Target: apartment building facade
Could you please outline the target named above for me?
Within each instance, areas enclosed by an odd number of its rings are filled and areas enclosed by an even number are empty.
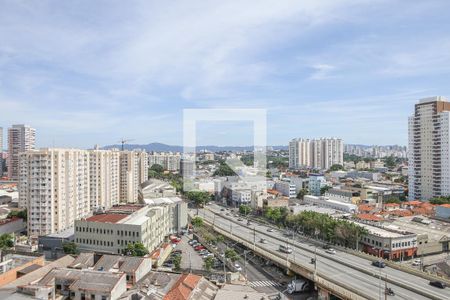
[[[446,196],[450,195],[450,103],[443,97],[439,96],[421,99],[415,106],[415,110],[413,115],[409,117],[408,135],[409,139],[409,165],[408,169],[409,185],[409,199],[426,201],[433,197]]]
[[[181,154],[179,153],[165,152],[151,152],[148,157],[149,165],[150,167],[154,165],[155,164],[161,165],[165,170],[172,171],[179,171],[180,169]]]
[[[28,208],[28,232],[30,236],[44,235],[61,231],[73,226],[75,220],[87,216],[90,212],[90,179],[89,152],[85,150],[63,149],[42,149],[20,153],[19,180],[19,208]]]
[[[120,151],[120,191],[119,195],[120,199],[120,202],[127,203],[137,203],[139,196],[139,188],[141,184],[148,180],[148,154],[143,151]]]
[[[93,211],[97,209],[107,209],[112,206],[119,204],[120,176],[120,151],[100,150],[89,150],[90,168],[90,209]]]
[[[343,151],[344,147],[342,139],[334,138],[306,139],[298,138],[300,139],[294,139],[289,142],[289,167],[294,169],[303,168],[307,168],[323,170],[329,169],[332,165],[337,164],[343,165]]]
[[[14,125],[8,129],[8,158],[7,162],[8,170],[8,177],[12,180],[19,180],[19,159],[20,153],[31,150],[35,149],[36,130],[28,125],[20,124],[18,125]]]

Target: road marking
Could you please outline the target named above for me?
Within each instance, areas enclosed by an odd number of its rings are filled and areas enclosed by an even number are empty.
[[[273,286],[278,287],[282,285],[278,282],[269,280],[268,281],[262,280],[258,280],[260,281],[255,281],[249,282],[249,286],[254,287],[264,287]]]

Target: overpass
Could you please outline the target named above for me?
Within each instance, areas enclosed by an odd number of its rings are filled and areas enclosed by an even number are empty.
[[[382,269],[372,266],[369,258],[338,251],[335,255],[326,253],[323,249],[319,248],[312,244],[283,237],[279,231],[272,232],[266,231],[269,227],[255,222],[248,227],[245,222],[236,221],[233,217],[225,216],[218,206],[212,205],[204,209],[199,210],[199,215],[217,232],[232,240],[238,242],[262,256],[293,272],[313,281],[319,290],[319,294],[324,296],[332,294],[344,299],[385,299],[384,290],[386,286],[392,288],[396,295],[387,297],[391,299],[450,299],[450,291],[446,289],[442,290],[429,285],[429,280],[421,276],[414,275],[395,268],[387,267]],[[288,244],[294,251],[290,254],[281,253],[279,249],[280,244],[284,245]],[[316,264],[311,264],[311,258],[316,258]],[[265,239],[268,243],[261,243],[260,239]]]

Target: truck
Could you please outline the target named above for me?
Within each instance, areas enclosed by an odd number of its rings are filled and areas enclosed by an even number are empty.
[[[308,280],[304,279],[293,279],[287,286],[287,292],[290,294],[292,294],[296,292],[302,292],[306,291],[310,289],[310,283]]]

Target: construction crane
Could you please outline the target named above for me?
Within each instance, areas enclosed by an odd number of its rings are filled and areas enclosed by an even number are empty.
[[[126,139],[123,138],[119,141],[117,142],[121,143],[121,150],[124,151],[124,145],[129,142],[134,140],[132,139]]]

